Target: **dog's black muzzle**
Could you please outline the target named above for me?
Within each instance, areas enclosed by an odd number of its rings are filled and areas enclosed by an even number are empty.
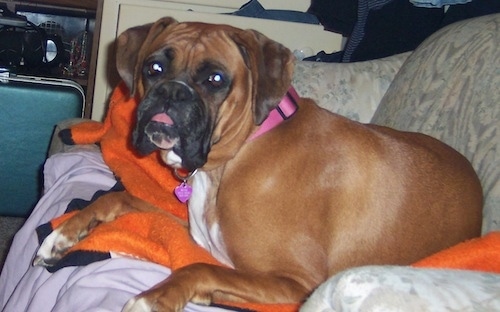
[[[185,83],[177,81],[159,82],[152,86],[139,104],[137,112],[137,122],[133,134],[133,144],[139,153],[146,155],[158,149],[173,150],[182,160],[182,166],[186,169],[191,171],[205,165],[210,147],[210,117],[203,102],[194,90]]]

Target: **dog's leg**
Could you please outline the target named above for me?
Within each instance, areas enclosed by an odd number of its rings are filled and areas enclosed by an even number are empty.
[[[135,211],[150,211],[159,209],[131,195],[127,191],[121,192],[112,192],[100,197],[94,202],[82,210],[77,214],[64,222],[59,226],[49,235],[45,239],[41,245],[33,262],[34,265],[51,266],[61,259],[66,251],[88,235],[89,232],[99,224],[109,222],[127,213]]]
[[[213,265],[199,263],[184,267],[174,272],[164,281],[153,288],[139,295],[128,302],[122,311],[127,312],[166,311],[164,312],[181,311],[189,301],[198,304],[207,305],[214,301],[252,302],[265,303],[299,303],[312,291],[291,278],[268,274],[251,273]]]

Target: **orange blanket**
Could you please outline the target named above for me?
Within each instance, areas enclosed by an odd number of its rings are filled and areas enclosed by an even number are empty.
[[[428,267],[471,270],[481,271],[500,274],[500,232],[491,232],[482,237],[469,240],[442,251],[416,262],[413,266],[418,267]]]

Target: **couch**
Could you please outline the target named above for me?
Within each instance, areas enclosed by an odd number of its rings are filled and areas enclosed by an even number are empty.
[[[422,132],[437,138],[452,146],[467,157],[477,172],[484,190],[483,235],[500,229],[500,13],[463,21],[453,24],[431,36],[413,52],[367,62],[343,64],[330,64],[302,63],[297,66],[294,85],[303,96],[317,97],[320,105],[356,120],[389,126],[401,130]],[[366,266],[345,271],[336,275],[319,287],[302,308],[302,312],[323,311],[500,311],[500,274],[462,270],[428,269],[394,266]],[[500,253],[500,245],[496,245],[497,254]]]
[[[300,95],[315,98],[320,106],[361,122],[372,122],[400,129],[423,132],[442,140],[461,152],[471,161],[482,182],[485,200],[483,224],[483,235],[500,230],[500,91],[500,15],[490,15],[453,24],[433,35],[414,51],[377,60],[343,64],[304,62],[297,62],[293,83]],[[169,273],[168,268],[136,259],[123,257],[102,260],[80,267],[66,267],[51,274],[42,268],[29,266],[38,244],[35,232],[36,227],[63,213],[69,202],[75,198],[89,199],[97,190],[111,188],[116,180],[104,163],[97,146],[69,146],[62,144],[56,134],[51,145],[50,156],[45,165],[45,187],[44,194],[28,220],[16,236],[0,278],[0,310],[5,311],[117,311],[130,297],[164,279]],[[465,270],[418,268],[406,266],[367,266],[347,270],[332,277],[317,289],[302,307],[302,311],[435,311],[451,310],[470,311],[476,310],[487,311],[500,310],[500,274]],[[188,311],[222,311],[221,307],[198,307],[189,304]],[[58,129],[64,128],[75,121],[66,121],[58,125]]]

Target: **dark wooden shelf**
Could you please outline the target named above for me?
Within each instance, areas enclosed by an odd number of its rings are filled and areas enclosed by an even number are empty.
[[[46,14],[53,14],[65,16],[81,16],[86,18],[95,19],[96,26],[99,27],[102,8],[102,0],[16,0],[0,0],[0,3],[6,4],[9,9],[16,12],[22,7],[26,12],[30,12]],[[88,42],[92,47],[88,56],[89,66],[89,75],[85,77],[68,77],[56,72],[60,69],[49,70],[49,72],[37,73],[38,72],[23,73],[21,74],[36,75],[41,75],[49,77],[69,79],[74,81],[81,85],[84,89],[86,94],[85,117],[90,117],[92,108],[93,92],[95,73],[95,56],[92,56],[97,53],[97,46],[92,46],[97,43],[98,38],[94,38],[93,42]],[[91,33],[94,31],[91,28]]]

